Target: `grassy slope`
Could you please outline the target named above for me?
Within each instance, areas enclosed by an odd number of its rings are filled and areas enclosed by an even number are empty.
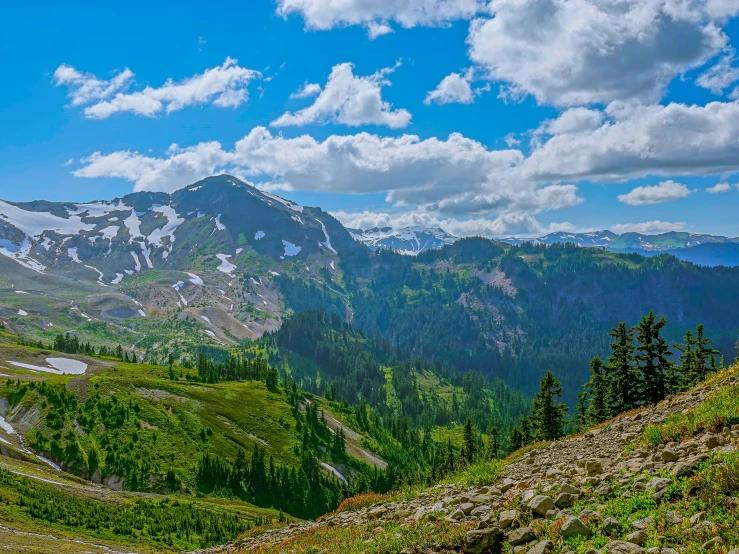
[[[651,492],[632,492],[631,487],[641,474],[632,474],[612,483],[615,493],[608,497],[599,497],[592,488],[586,487],[584,496],[571,508],[575,515],[585,508],[598,511],[604,518],[615,518],[621,524],[624,536],[632,531],[629,522],[649,516],[654,517],[654,522],[646,530],[647,536],[646,549],[666,544],[679,544],[685,554],[699,554],[706,551],[701,546],[714,536],[721,536],[726,543],[719,552],[726,552],[739,546],[739,518],[736,511],[736,497],[739,492],[739,452],[714,454],[692,477],[673,480],[661,505],[653,501]],[[346,528],[325,526],[315,527],[286,541],[260,545],[247,551],[261,554],[297,554],[319,552],[326,554],[376,554],[410,549],[459,544],[469,528],[433,518],[423,518],[417,521],[379,526],[374,523]],[[643,446],[674,440],[688,440],[701,431],[736,421],[739,411],[738,386],[726,386],[711,394],[704,403],[694,409],[673,416],[659,426],[649,426],[636,441]],[[568,552],[583,554],[593,548],[602,548],[608,541],[605,535],[597,534],[589,541],[580,537],[563,539],[560,532],[562,521],[537,520],[530,526],[539,540],[553,540],[553,554]],[[509,462],[520,460],[524,451],[544,446],[538,443],[514,453],[502,462],[486,462],[476,463],[444,481],[457,483],[463,486],[490,484],[505,474],[505,467]],[[353,510],[382,503],[408,500],[421,494],[434,495],[434,489],[415,488],[384,495],[364,495],[346,500],[338,511]],[[716,527],[698,532],[689,532],[689,516],[705,510],[707,520],[713,522]],[[708,382],[714,385],[739,373],[738,364]],[[675,512],[685,519],[682,524],[670,525],[666,521]],[[596,532],[603,524],[591,519],[589,523]],[[258,530],[246,532],[243,537],[258,536]],[[518,499],[511,499],[509,509],[517,506]]]

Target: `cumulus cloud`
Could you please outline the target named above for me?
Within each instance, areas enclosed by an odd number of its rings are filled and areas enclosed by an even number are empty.
[[[739,68],[735,67],[735,54],[732,48],[728,54],[720,58],[718,62],[698,77],[696,81],[697,85],[708,90],[717,95],[723,94],[724,90],[728,88],[734,83],[739,80]]]
[[[582,202],[573,184],[540,184],[518,180],[515,171],[524,158],[519,150],[491,150],[478,142],[455,133],[444,140],[433,138],[422,140],[417,136],[382,137],[367,133],[352,135],[331,135],[321,142],[308,135],[291,138],[272,134],[266,128],[257,127],[236,143],[233,149],[226,150],[217,142],[202,143],[188,148],[173,147],[163,157],[147,156],[137,152],[121,151],[104,154],[98,152],[83,160],[75,175],[82,177],[121,177],[133,182],[136,190],[174,190],[208,175],[221,171],[228,171],[247,177],[273,189],[359,193],[387,193],[387,201],[398,206],[417,206],[422,211],[444,214],[449,217],[476,217],[518,212],[531,214],[572,206]]]
[[[475,79],[474,68],[470,68],[465,73],[452,73],[444,78],[433,91],[429,91],[423,103],[429,105],[433,103],[441,105],[455,103],[469,104],[474,102],[475,98],[483,92],[490,90],[490,84],[473,89],[472,83]]]
[[[522,176],[527,179],[550,181],[578,181],[582,180],[621,181],[653,175],[672,177],[676,175],[707,175],[739,170],[739,104],[735,102],[714,102],[703,106],[691,106],[673,103],[667,105],[637,106],[613,104],[606,111],[607,120],[596,129],[555,135],[534,150],[523,164]]]
[[[357,126],[369,124],[386,126],[394,129],[406,127],[410,123],[411,115],[406,109],[393,110],[392,105],[382,99],[382,88],[391,84],[387,78],[399,65],[383,69],[371,75],[364,77],[354,75],[354,65],[350,63],[342,63],[333,67],[325,87],[321,90],[312,85],[306,85],[298,94],[315,93],[318,89],[318,94],[313,104],[296,112],[287,112],[269,124],[274,127],[301,126],[313,123],[328,123],[333,122],[351,126]]]
[[[600,126],[604,116],[602,112],[581,107],[566,110],[553,120],[546,120],[539,128],[539,132],[551,135],[556,135],[576,133],[595,130]]]
[[[95,101],[107,98],[129,85],[134,76],[133,72],[127,68],[117,74],[109,80],[102,80],[90,73],[83,73],[78,71],[70,65],[62,64],[54,72],[53,81],[56,86],[66,85],[70,88],[69,97],[73,106],[83,105]]]
[[[633,190],[626,194],[618,196],[618,200],[623,203],[628,205],[635,206],[654,204],[673,201],[687,197],[692,191],[685,185],[669,180],[652,186],[642,186],[634,188]]]
[[[473,20],[468,37],[469,54],[472,61],[486,68],[490,79],[503,83],[502,97],[515,100],[532,94],[539,103],[565,107],[632,99],[653,102],[661,98],[668,83],[676,77],[703,65],[726,46],[728,39],[721,26],[725,20],[739,12],[739,3],[733,0],[670,1],[666,0],[623,0],[616,2],[593,0],[492,0],[489,5],[494,17]]]
[[[85,116],[92,119],[104,119],[116,113],[127,112],[148,117],[159,115],[163,111],[168,114],[192,105],[201,105],[209,103],[222,108],[239,106],[248,100],[247,84],[261,76],[260,72],[240,67],[235,59],[227,58],[222,65],[207,70],[190,78],[177,82],[170,79],[163,86],[156,88],[149,86],[140,91],[124,92],[130,85],[134,74],[127,68],[109,81],[103,81],[88,73],[81,73],[67,65],[59,66],[54,75],[54,81],[57,86],[66,85],[70,87],[70,96],[73,105],[91,104],[84,109]]]
[[[432,228],[437,227],[457,237],[477,236],[494,237],[501,237],[515,235],[523,235],[528,236],[563,230],[570,230],[574,227],[568,222],[554,223],[544,227],[533,215],[521,213],[511,213],[503,214],[493,219],[480,218],[468,219],[441,218],[425,212],[404,212],[394,213],[363,211],[358,212],[335,211],[331,214],[348,228],[365,229],[390,227],[396,229],[417,226]]]
[[[706,191],[710,194],[718,194],[728,192],[732,189],[731,185],[724,183],[719,183],[711,187],[707,188]]]
[[[298,99],[307,98],[319,95],[322,89],[320,85],[316,83],[308,83],[306,82],[301,89],[290,95],[290,99]]]
[[[672,231],[682,231],[685,227],[685,223],[681,222],[665,222],[658,220],[644,222],[617,224],[612,226],[611,230],[618,234],[629,233],[654,234],[664,233]]]
[[[393,31],[388,22],[395,22],[405,28],[411,28],[417,26],[441,26],[455,20],[469,19],[485,9],[485,0],[343,0],[339,2],[332,0],[277,0],[277,13],[284,17],[293,14],[299,14],[304,20],[307,28],[313,30],[326,30],[341,26],[360,25],[366,28],[371,39]]]

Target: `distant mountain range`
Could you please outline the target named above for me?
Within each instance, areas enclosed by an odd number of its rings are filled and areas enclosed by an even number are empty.
[[[435,250],[456,242],[457,238],[439,228],[426,228],[417,226],[395,229],[390,227],[376,228],[365,230],[349,229],[350,234],[358,241],[367,246],[373,251],[382,250],[392,250],[405,255],[417,255],[428,250]]]
[[[550,245],[557,243],[570,243],[582,247],[590,247],[603,248],[615,253],[635,253],[647,256],[651,256],[666,252],[675,256],[679,259],[707,266],[716,266],[720,265],[733,266],[739,265],[739,238],[731,238],[720,236],[682,232],[670,232],[653,235],[634,233],[617,234],[607,230],[598,232],[576,233],[556,232],[537,238],[505,238],[500,241],[519,246],[525,242]]]
[[[647,256],[651,256],[666,252],[674,255],[679,259],[706,266],[716,266],[721,265],[732,266],[739,265],[739,238],[731,238],[720,236],[682,232],[670,232],[653,235],[634,233],[617,234],[611,231],[605,230],[596,232],[576,233],[558,232],[535,238],[519,238],[513,237],[498,239],[502,242],[516,246],[527,243],[551,245],[559,243],[570,243],[582,247],[603,248],[616,253],[635,253]],[[426,228],[417,226],[397,229],[388,227],[363,230],[349,229],[351,236],[374,251],[381,250],[392,250],[401,254],[414,256],[426,251],[439,249],[460,239],[439,228]]]

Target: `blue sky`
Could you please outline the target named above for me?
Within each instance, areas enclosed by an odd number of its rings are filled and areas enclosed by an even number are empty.
[[[211,173],[228,171],[305,205],[319,205],[351,226],[437,224],[455,234],[536,235],[559,229],[672,230],[739,236],[737,172],[739,165],[739,107],[735,100],[739,75],[734,58],[739,0],[625,0],[617,5],[603,0],[347,0],[256,0],[219,4],[218,9],[204,9],[202,3],[180,2],[176,8],[147,1],[112,7],[86,3],[6,6],[0,46],[5,86],[0,89],[0,198],[13,201],[36,200],[81,201],[116,197],[137,190],[175,190]],[[293,98],[308,83],[311,94]]]

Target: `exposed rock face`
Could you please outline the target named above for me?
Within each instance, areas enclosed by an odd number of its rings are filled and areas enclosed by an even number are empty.
[[[436,485],[409,501],[383,504],[354,511],[329,515],[319,522],[306,522],[267,532],[256,538],[248,538],[235,545],[214,548],[206,552],[246,552],[265,543],[279,544],[293,536],[317,526],[381,526],[385,521],[425,523],[441,520],[470,529],[463,534],[459,544],[438,545],[432,550],[417,549],[405,550],[405,554],[427,552],[482,554],[508,548],[517,553],[546,554],[558,546],[546,536],[542,536],[542,529],[554,529],[560,540],[571,537],[589,538],[596,534],[610,539],[600,550],[590,549],[587,554],[640,554],[648,552],[643,546],[654,536],[658,525],[673,526],[681,525],[690,533],[701,533],[704,551],[726,551],[726,545],[704,512],[682,515],[674,511],[665,510],[660,519],[650,516],[623,523],[612,517],[605,518],[600,512],[603,499],[615,496],[613,490],[626,497],[636,494],[649,495],[659,504],[675,479],[694,473],[699,465],[723,449],[734,447],[726,443],[739,438],[739,427],[722,434],[708,433],[679,444],[673,443],[649,449],[623,448],[643,435],[646,425],[662,423],[673,413],[679,413],[699,405],[718,385],[712,385],[668,400],[637,413],[620,416],[602,428],[587,432],[582,436],[564,439],[532,451],[507,465],[505,477],[481,487],[463,488],[456,485]],[[670,544],[648,551],[662,554],[681,552]],[[739,385],[739,377],[733,377],[719,386]],[[584,500],[588,507],[574,511],[571,506]]]

